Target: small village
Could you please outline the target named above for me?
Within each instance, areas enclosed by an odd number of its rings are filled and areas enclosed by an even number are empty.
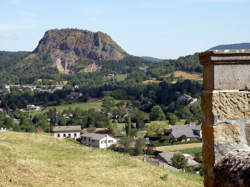
[[[110,136],[108,128],[85,129],[81,129],[81,126],[55,126],[52,131],[52,135],[56,138],[70,138],[75,140],[79,142],[84,145],[97,148],[104,149],[109,149],[117,151],[119,146],[123,147],[121,139]],[[193,168],[198,168],[195,174],[200,174],[200,168],[199,168],[201,161],[201,155],[196,155],[196,159],[193,155],[179,152],[167,151],[169,152],[163,151],[151,150],[151,152],[146,150],[143,155],[136,156],[134,157],[144,161],[158,166],[176,171],[183,168],[175,165],[172,160],[174,156],[178,155],[186,159],[186,167]],[[187,143],[193,140],[201,140],[202,138],[201,125],[184,125],[182,126],[170,126],[165,130],[168,132],[170,139],[169,141],[173,144],[176,142]],[[148,149],[151,143],[148,138],[144,138],[144,146],[146,146],[141,149]],[[134,139],[138,139],[138,137],[134,137]]]

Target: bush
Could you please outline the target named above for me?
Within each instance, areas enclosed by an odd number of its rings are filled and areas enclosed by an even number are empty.
[[[172,166],[178,169],[182,169],[186,167],[187,165],[187,159],[181,154],[177,154],[179,153],[175,154],[174,155],[171,159],[172,162]]]
[[[140,155],[144,153],[145,146],[146,144],[145,145],[145,140],[143,138],[139,138],[136,140],[135,147],[135,155]]]

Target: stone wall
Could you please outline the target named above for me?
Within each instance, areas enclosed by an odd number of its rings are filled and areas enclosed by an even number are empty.
[[[250,50],[226,50],[222,51],[208,51],[200,54],[200,59],[201,63],[204,67],[202,100],[203,122],[202,126],[203,138],[203,153],[205,173],[205,178],[204,183],[206,187],[223,186],[250,186],[249,180],[245,180],[240,173],[235,174],[236,171],[232,169],[232,165],[228,164],[227,167],[222,167],[224,162],[231,163],[235,163],[242,162],[243,157],[234,157],[236,151],[248,158],[246,161],[246,167],[250,165],[250,99]],[[230,175],[230,171],[236,175],[232,175],[235,179],[230,182],[227,177]],[[238,168],[237,171],[240,172],[247,170]],[[236,179],[241,181],[239,183],[235,182]],[[238,179],[234,177],[239,175]],[[245,154],[245,152],[249,152],[249,154]]]

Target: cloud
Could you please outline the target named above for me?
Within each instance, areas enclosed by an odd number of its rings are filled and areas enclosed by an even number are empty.
[[[0,39],[3,39],[14,40],[18,39],[17,35],[15,34],[1,33],[0,34]]]

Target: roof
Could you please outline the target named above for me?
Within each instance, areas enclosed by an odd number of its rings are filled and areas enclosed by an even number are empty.
[[[105,134],[110,130],[107,128],[96,128],[93,130],[89,128],[84,128],[83,131],[87,133],[87,132],[92,133],[90,132],[95,133],[101,134]]]
[[[84,137],[88,137],[95,140],[100,140],[106,137],[107,135],[108,137],[108,134],[104,134],[92,133],[86,133],[80,136]]]
[[[161,152],[163,153],[159,153],[158,156],[164,161],[171,165],[172,164],[172,160],[171,160],[174,155],[177,154],[182,154],[178,152]]]
[[[188,138],[196,138],[200,137],[198,135],[193,132],[201,129],[201,125],[175,125],[173,126],[169,126],[169,129],[172,129],[171,136],[175,137],[173,138],[178,138],[184,135]]]
[[[52,128],[52,132],[68,132],[77,131],[81,131],[81,126],[55,126]]]

